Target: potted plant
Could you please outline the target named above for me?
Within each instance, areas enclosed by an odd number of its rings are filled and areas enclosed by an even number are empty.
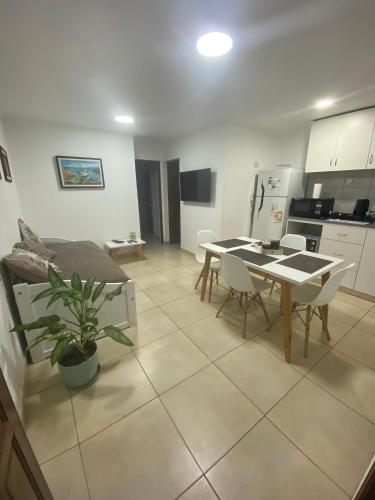
[[[53,268],[49,265],[48,274],[48,279],[51,286],[37,295],[33,300],[33,302],[50,297],[46,308],[60,300],[71,315],[70,319],[66,319],[55,314],[41,317],[32,323],[16,325],[12,330],[17,332],[43,329],[42,333],[29,344],[28,349],[45,340],[57,341],[50,357],[52,367],[57,363],[60,373],[65,384],[71,387],[81,387],[89,384],[94,381],[99,371],[99,365],[97,353],[97,345],[95,341],[99,334],[103,334],[122,344],[129,346],[133,345],[132,341],[118,328],[112,325],[98,327],[97,315],[105,303],[112,300],[121,294],[123,284],[119,285],[116,289],[102,296],[106,284],[103,280],[95,286],[95,276],[91,277],[83,284],[77,272],[73,274],[69,285],[65,283]]]

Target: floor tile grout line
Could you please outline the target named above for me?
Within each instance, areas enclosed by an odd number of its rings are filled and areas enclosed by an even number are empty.
[[[78,446],[78,442],[72,446],[70,446],[62,451],[42,462],[38,462],[38,465],[41,467],[53,460],[59,457],[65,453],[72,450],[73,449]]]
[[[206,475],[206,473],[204,476],[206,480],[212,489],[214,493],[218,499],[219,500],[221,500],[219,495],[218,493],[209,479]]]
[[[157,394],[155,394],[155,396],[147,401],[141,404],[141,405],[125,415],[122,416],[112,422],[96,432],[88,437],[79,442],[80,445],[82,445],[91,439],[95,437],[106,430],[120,422],[122,420],[136,412],[158,398]]]
[[[310,369],[306,372],[299,369],[295,366],[292,366],[292,363],[287,363],[282,355],[279,356],[266,345],[261,342],[257,339],[258,335],[257,335],[252,339],[255,341],[260,345],[264,347],[268,352],[276,356],[277,358],[286,363],[297,371],[304,376],[312,370]],[[314,368],[318,362],[329,353],[332,348],[328,345],[329,349],[323,356],[323,357],[318,360],[313,366]]]
[[[304,377],[309,381],[332,397],[338,402],[342,404],[350,410],[357,414],[357,415],[365,420],[369,423],[375,428],[375,421],[372,421],[367,417],[361,413],[357,410],[353,408],[347,403],[331,392],[326,389],[326,388],[322,386],[316,381],[308,377]]]
[[[199,478],[175,498],[175,500],[178,500],[193,487],[201,480],[203,479],[206,480],[213,491],[217,499],[220,500],[220,498],[208,479],[205,475],[204,473],[200,478]]]
[[[226,452],[211,465],[210,465],[204,473],[205,477],[225,456],[226,456],[251,432],[267,417],[262,413],[262,414],[261,418],[246,431]]]
[[[69,390],[69,395],[70,399],[71,407],[74,423],[75,430],[80,458],[86,486],[88,495],[88,498],[91,499],[91,495],[87,477],[85,466],[80,445],[77,426],[76,418],[74,409],[72,393],[70,387]]]
[[[374,368],[355,358],[335,347],[336,348],[332,348],[341,355],[343,355],[353,361],[359,364],[363,367],[368,369],[372,371],[375,371],[375,366]]]
[[[171,332],[162,335],[162,336],[148,342],[138,347],[133,347],[131,348],[133,353],[134,353],[139,350],[149,346],[154,343],[167,337],[179,331],[181,331],[181,329],[177,327],[176,329]]]
[[[325,471],[294,442],[277,424],[270,419],[268,415],[267,416],[266,414],[265,419],[269,422],[288,440],[306,459],[311,463],[324,475],[333,483],[343,492],[349,497],[348,500],[350,500],[351,496],[343,487],[332,478],[329,475],[326,471]]]
[[[158,396],[159,397],[160,397],[178,386],[187,380],[188,380],[212,364],[213,364],[207,356],[206,356],[208,363],[197,370],[193,373],[189,375],[185,378],[181,380],[167,389],[161,392],[157,391],[147,373],[145,368],[143,366],[141,361],[137,356],[137,361],[138,361],[150,382],[155,391]]]
[[[190,485],[180,493],[179,493],[177,497],[174,497],[174,500],[178,500],[187,492],[194,486],[203,478],[204,478],[204,474],[202,473],[203,474]]]
[[[194,345],[212,362],[210,363],[215,363],[219,360],[231,353],[251,340],[252,339],[243,339],[243,341],[242,342],[225,353],[220,355],[218,358],[212,359],[204,351],[194,339],[186,332],[182,329],[181,331],[185,334]],[[188,325],[191,326],[193,325]]]
[[[139,360],[138,361],[138,357],[137,360],[141,368],[149,382],[153,388],[157,395],[157,398],[164,409],[169,418],[181,439],[185,445],[190,454],[197,465],[200,471],[204,474],[204,472],[197,460],[190,449],[177,426],[166,407],[163,402],[160,396],[157,392],[155,388]]]
[[[64,385],[63,381],[61,379],[60,381],[50,386],[46,387],[43,388],[37,391],[30,394],[26,395],[25,400],[36,395],[48,390],[49,389],[55,388],[59,385]]]
[[[183,279],[188,277],[190,276],[185,276],[177,278],[178,279],[172,278],[168,278],[164,275],[163,274],[163,270],[162,270],[151,273],[144,274],[143,277],[148,276],[152,274],[158,274],[159,276],[161,275],[167,280],[157,285],[150,287],[145,288],[140,285],[138,281],[137,283],[137,278],[134,278],[133,280],[142,291],[147,292],[148,289],[154,288],[161,285],[166,284]],[[191,271],[191,276],[195,274]],[[181,267],[183,266],[179,266],[177,267]],[[165,268],[164,271],[166,271]]]

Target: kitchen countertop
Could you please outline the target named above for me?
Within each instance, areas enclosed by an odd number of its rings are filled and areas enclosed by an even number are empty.
[[[306,218],[302,217],[288,216],[288,220],[294,220],[308,223],[323,224],[336,224],[342,226],[352,226],[359,227],[368,228],[372,229],[375,228],[375,224],[373,223],[365,224],[358,222],[354,221],[336,220],[319,219],[313,218]]]

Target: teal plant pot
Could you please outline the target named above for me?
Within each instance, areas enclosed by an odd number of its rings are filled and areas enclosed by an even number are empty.
[[[69,387],[76,388],[81,388],[92,384],[96,379],[98,375],[100,367],[97,354],[97,347],[95,343],[95,349],[91,357],[79,364],[72,366],[67,366],[61,365],[58,361],[58,368],[64,383]],[[76,348],[68,346],[61,357],[62,360],[65,355],[69,353],[69,350]]]

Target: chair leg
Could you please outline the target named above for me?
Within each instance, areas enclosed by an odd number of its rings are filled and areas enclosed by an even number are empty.
[[[326,321],[326,317],[324,314],[323,310],[321,306],[319,306],[319,311],[322,322],[323,330],[325,331],[328,342],[329,341],[331,340],[330,333],[329,334],[328,326]]]
[[[268,324],[270,324],[270,320],[266,309],[261,295],[260,292],[257,292],[257,297],[258,295],[259,302],[263,310],[264,314],[265,317]]]
[[[195,285],[194,289],[197,289],[198,286],[200,281],[203,277],[203,272],[202,270]]]
[[[213,284],[214,272],[212,269],[210,272],[210,278],[209,295],[208,300],[209,304],[211,302],[212,288]]]
[[[216,275],[216,284],[219,285],[219,275],[218,271],[215,271]]]
[[[304,353],[304,357],[307,358],[308,356],[309,339],[310,331],[310,324],[312,315],[311,310],[311,306],[309,305],[306,310],[306,315],[305,334],[305,338]]]
[[[244,296],[245,303],[244,309],[243,324],[243,338],[246,338],[247,322],[248,303],[248,295],[249,294],[245,293],[242,295],[241,293],[241,300],[244,294],[245,298]]]
[[[276,285],[276,282],[274,281],[273,280],[269,294],[270,298]]]
[[[219,309],[216,315],[216,317],[220,317],[219,316],[225,305],[231,296],[232,296],[233,292],[232,288],[229,288],[228,294],[227,295]]]

